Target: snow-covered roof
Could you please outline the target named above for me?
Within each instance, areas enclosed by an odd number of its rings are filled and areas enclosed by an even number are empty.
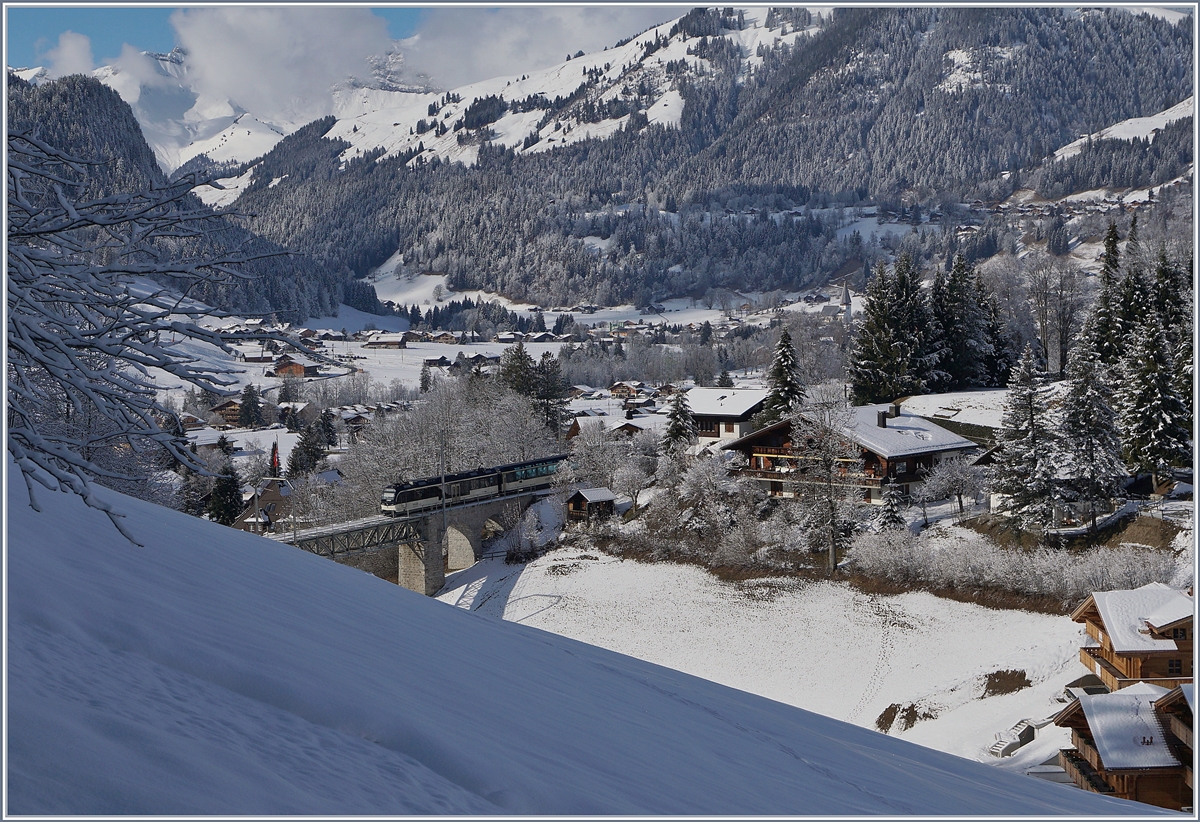
[[[630,418],[614,418],[608,422],[609,431],[613,431],[628,425],[644,430],[650,430],[657,431],[665,427],[669,421],[667,417],[656,414],[638,414]]]
[[[976,446],[974,442],[947,430],[923,418],[902,409],[898,417],[888,417],[885,428],[877,425],[878,412],[888,410],[890,405],[877,405],[857,406],[850,409],[853,415],[852,428],[846,432],[850,438],[870,451],[888,459],[914,454],[967,449]]]
[[[592,488],[578,489],[575,494],[581,495],[590,503],[609,501],[615,500],[615,493],[608,488],[600,487],[598,488]]]
[[[1106,769],[1175,768],[1180,764],[1167,745],[1167,739],[1153,706],[1153,702],[1168,692],[1165,688],[1145,683],[1138,683],[1114,693],[1080,696],[1080,702],[1096,745],[1096,749]]]
[[[1153,638],[1149,633],[1142,633],[1147,615],[1154,614],[1164,608],[1185,607],[1190,614],[1193,600],[1183,592],[1158,582],[1153,582],[1136,589],[1095,592],[1091,595],[1115,652],[1123,653],[1160,650],[1173,650],[1177,647],[1173,640]]]
[[[1183,596],[1173,597],[1145,617],[1146,623],[1156,629],[1160,629],[1166,626],[1174,624],[1193,616],[1194,604],[1191,597]]]
[[[748,413],[758,404],[765,400],[768,394],[767,389],[700,388],[695,386],[686,392],[688,404],[694,416],[740,417]]]

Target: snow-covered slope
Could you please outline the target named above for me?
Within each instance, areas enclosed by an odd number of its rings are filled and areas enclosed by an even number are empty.
[[[1127,119],[1092,134],[1084,136],[1057,150],[1053,155],[1055,160],[1065,159],[1080,153],[1089,141],[1093,142],[1104,139],[1129,140],[1136,138],[1147,138],[1152,141],[1157,131],[1171,123],[1194,115],[1194,97],[1190,96],[1178,104],[1151,116]]]
[[[68,495],[42,493],[43,514],[28,510],[20,480],[8,487],[7,812],[15,814],[537,814],[1144,814],[1150,809],[1003,772],[548,633],[463,612],[296,549],[111,494],[143,548],[124,542],[102,516]]]

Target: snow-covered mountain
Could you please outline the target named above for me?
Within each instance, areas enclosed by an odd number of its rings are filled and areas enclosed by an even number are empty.
[[[101,515],[70,494],[41,493],[42,514],[30,511],[21,481],[9,484],[7,580],[7,811],[14,814],[682,814],[1143,815],[1155,809],[1005,772],[552,634],[449,607],[316,555],[98,489],[98,494],[126,515],[124,525],[145,547],[128,544]]]

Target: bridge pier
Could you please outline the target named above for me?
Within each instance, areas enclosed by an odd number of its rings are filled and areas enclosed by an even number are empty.
[[[399,559],[399,583],[402,587],[430,596],[437,594],[445,584],[445,566],[443,560],[442,549],[445,536],[440,515],[427,517],[419,525],[423,541],[398,545]]]

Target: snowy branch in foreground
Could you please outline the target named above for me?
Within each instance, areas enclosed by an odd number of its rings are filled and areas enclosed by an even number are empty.
[[[14,132],[8,136],[7,193],[7,374],[8,450],[23,474],[33,507],[40,511],[33,485],[80,494],[88,505],[103,511],[129,539],[112,509],[93,495],[92,478],[129,479],[116,466],[122,461],[97,459],[102,449],[131,455],[156,446],[195,470],[205,471],[175,432],[177,419],[158,405],[151,369],[157,369],[204,390],[224,395],[232,380],[182,354],[169,340],[200,340],[228,351],[229,335],[201,327],[195,320],[212,311],[161,290],[135,295],[129,289],[135,277],[169,277],[184,284],[184,296],[195,283],[241,277],[234,267],[255,257],[235,253],[214,256],[203,253],[201,239],[222,228],[223,222],[186,195],[200,182],[192,177],[142,192],[77,202],[69,192],[85,178],[90,162],[68,156],[30,134]]]

